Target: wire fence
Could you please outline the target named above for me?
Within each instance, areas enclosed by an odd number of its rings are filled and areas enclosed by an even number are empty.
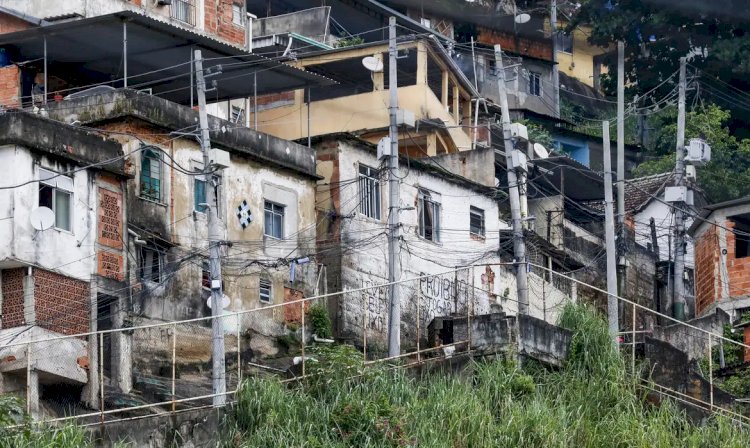
[[[396,282],[361,283],[362,287],[346,287],[343,291],[306,298],[299,291],[287,289],[283,303],[270,304],[246,311],[228,312],[219,318],[223,329],[226,390],[217,394],[232,396],[245,377],[273,376],[292,381],[308,375],[307,366],[313,357],[312,346],[332,344],[315,314],[323,309],[337,324],[337,336],[361,350],[364,362],[371,363],[402,359],[401,365],[412,365],[438,359],[477,354],[486,351],[513,353],[516,348],[516,332],[510,330],[519,306],[512,264],[501,263],[457,268],[442,273],[417,276]],[[155,322],[147,325],[58,337],[52,332],[34,334],[32,339],[15,338],[0,346],[4,388],[26,397],[28,409],[41,423],[75,419],[85,425],[210,406],[214,397],[211,374],[212,320],[211,316],[175,322]],[[723,367],[737,361],[750,347],[721,334],[725,323],[719,315],[691,323],[680,322],[627,299],[619,298],[622,306],[620,344],[636,376],[643,359],[673,360],[656,363],[643,387],[656,393],[745,422],[750,421],[742,414],[733,398],[717,387]],[[564,305],[575,300],[579,285],[606,295],[605,291],[542,266],[529,264],[529,314],[534,318],[555,324]],[[398,289],[401,304],[400,355],[388,357],[389,288],[393,284]],[[84,403],[55,401],[53,390],[66,383],[80,386]],[[663,319],[674,324],[656,328],[647,323]],[[698,373],[687,367],[698,364]]]

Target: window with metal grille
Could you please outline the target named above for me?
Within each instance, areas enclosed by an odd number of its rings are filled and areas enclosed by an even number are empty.
[[[261,278],[259,285],[259,298],[260,302],[265,303],[272,303],[272,285],[271,281],[267,279]]]
[[[194,180],[194,210],[198,212],[205,213],[207,212],[206,195],[207,182],[195,175]]]
[[[245,120],[245,115],[244,108],[237,106],[232,105],[234,106],[231,106],[231,121],[234,123],[240,123],[244,124]]]
[[[149,245],[140,247],[139,272],[139,276],[141,279],[156,282],[161,282],[163,278],[164,259],[164,255],[160,249],[154,245],[149,244]]]
[[[140,196],[144,198],[160,202],[161,200],[161,186],[162,172],[160,155],[156,152],[145,148],[142,152],[141,165],[140,188]]]
[[[438,195],[429,191],[419,189],[418,211],[419,215],[419,235],[428,240],[436,242],[440,242],[440,200]]]
[[[484,210],[471,206],[470,209],[470,233],[473,235],[483,237],[485,236],[485,217]]]
[[[541,74],[537,72],[529,72],[529,76],[528,93],[534,96],[542,96]]]
[[[73,179],[69,177],[58,174],[52,171],[41,168],[39,170],[39,188],[38,205],[49,208],[54,212],[55,218],[54,226],[59,229],[70,231],[72,230],[72,211]]]
[[[359,186],[360,212],[365,215],[371,218],[377,219],[381,219],[381,203],[380,180],[379,178],[380,174],[379,170],[363,165],[359,165]]]
[[[196,9],[194,0],[172,0],[170,8],[170,14],[172,18],[188,24],[194,26],[196,25]]]
[[[282,239],[284,230],[284,206],[269,201],[265,201],[264,210],[264,235],[278,239]]]

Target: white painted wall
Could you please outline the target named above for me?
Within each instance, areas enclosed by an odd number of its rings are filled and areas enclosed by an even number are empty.
[[[30,221],[30,211],[38,206],[39,183],[33,182],[10,190],[0,190],[0,265],[8,267],[21,264],[30,264],[54,271],[64,275],[87,281],[96,270],[95,244],[97,207],[96,192],[93,172],[80,171],[72,175],[74,181],[72,224],[72,232],[54,228],[38,232],[32,228]],[[74,164],[60,163],[20,146],[6,145],[0,147],[0,185],[15,185],[39,178],[38,166],[57,172],[66,172],[76,168]]]
[[[659,257],[660,261],[665,261],[670,259],[670,254],[674,258],[674,237],[670,238],[674,224],[674,216],[670,207],[660,201],[652,200],[642,211],[635,215],[635,229],[636,233],[635,238],[636,242],[644,247],[651,243],[651,232],[649,224],[650,218],[654,217],[659,248]],[[693,239],[687,237],[687,251],[685,259],[685,264],[687,268],[693,269],[695,264],[694,261],[694,248]],[[692,225],[693,218],[686,217],[685,227],[688,228]],[[663,200],[663,193],[660,198]]]
[[[402,318],[402,340],[404,344],[415,343],[417,302],[421,303],[419,309],[420,334],[425,338],[427,326],[434,317],[454,313],[465,314],[470,306],[473,314],[489,313],[491,304],[500,304],[508,314],[516,314],[518,309],[515,276],[510,268],[492,264],[500,262],[497,256],[499,229],[509,229],[509,224],[500,218],[495,200],[438,174],[401,164],[401,207],[415,207],[401,212],[402,232],[400,279],[444,273],[458,266],[487,263],[455,274],[446,274],[434,279],[408,282],[401,286]],[[388,208],[387,183],[381,183],[382,212],[380,221],[359,214],[358,184],[349,180],[357,178],[359,163],[374,167],[380,166],[374,153],[342,142],[339,153],[340,195],[340,216],[353,216],[342,220],[341,243],[343,248],[341,282],[343,288],[350,290],[387,282],[387,239],[385,235]],[[381,341],[387,333],[388,309],[387,292],[381,289],[345,294],[340,305],[340,316],[347,331],[361,336],[362,322],[367,321],[368,338]],[[418,234],[417,188],[424,188],[441,195],[441,242],[427,241]],[[470,205],[485,210],[486,239],[471,237],[469,230]],[[565,296],[548,283],[545,288],[547,293],[547,319],[554,322]],[[545,315],[541,291],[530,294],[532,315],[543,319]],[[530,282],[541,286],[542,279],[530,273]]]

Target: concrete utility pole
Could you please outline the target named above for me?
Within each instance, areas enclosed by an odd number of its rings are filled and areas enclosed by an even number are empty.
[[[221,229],[217,214],[217,202],[213,171],[210,161],[209,152],[211,148],[206,107],[206,85],[203,67],[201,51],[195,49],[196,88],[199,106],[200,141],[203,156],[203,163],[208,220],[209,261],[211,285],[212,341],[212,393],[215,394],[213,401],[214,406],[223,406],[226,401],[226,385],[224,339],[223,327],[221,322],[223,293],[222,288],[220,253]]]
[[[393,283],[397,280],[399,253],[400,223],[400,198],[398,173],[399,169],[399,154],[397,116],[398,109],[397,62],[398,51],[396,33],[396,17],[390,17],[389,22],[389,87],[390,101],[389,105],[390,125],[389,129],[390,143],[390,154],[388,158],[389,184],[389,257],[388,274],[390,305],[389,314],[388,347],[389,356],[400,356],[400,333],[401,311],[399,292],[399,285]]]
[[[502,113],[502,122],[507,175],[511,208],[514,248],[519,314],[529,314],[529,308],[526,251],[523,230],[523,221],[521,213],[521,200],[517,174],[512,167],[512,154],[515,150],[512,140],[510,119],[501,46],[495,44],[494,49],[499,91],[500,102]]]
[[[555,117],[559,118],[560,116],[559,81],[559,75],[558,58],[557,54],[558,50],[557,46],[558,44],[557,15],[557,0],[551,0],[550,23],[553,38],[552,47],[552,60],[553,64],[552,69],[553,97],[555,109]]]
[[[685,307],[684,284],[683,276],[685,260],[684,242],[685,230],[684,215],[682,211],[685,202],[677,202],[675,209],[674,251],[675,255],[673,285],[674,290],[673,317],[680,320],[685,320]],[[683,56],[680,60],[680,76],[679,81],[676,156],[675,181],[674,186],[685,187],[685,114],[686,92],[686,60]]]
[[[618,293],[615,238],[612,181],[612,172],[609,127],[609,121],[603,121],[603,151],[605,202],[605,228],[606,250],[607,282],[607,286],[608,298],[607,302],[609,329],[610,335],[613,341],[616,340],[619,330],[619,302],[616,297]]]
[[[626,250],[625,213],[625,175],[624,152],[624,42],[618,41],[617,45],[618,57],[617,68],[618,66],[617,81],[617,189],[617,194],[618,254],[618,292],[621,297],[624,294],[625,288],[626,266],[625,252]]]

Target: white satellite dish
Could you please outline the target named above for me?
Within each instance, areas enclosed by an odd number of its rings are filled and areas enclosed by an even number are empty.
[[[525,13],[521,13],[521,14],[516,15],[514,21],[518,24],[524,24],[530,21],[531,18],[529,14]]]
[[[51,209],[47,207],[41,206],[42,207],[37,207],[31,210],[30,217],[31,224],[34,229],[38,231],[42,231],[46,230],[50,228],[54,225],[55,221],[55,214]]]
[[[547,149],[542,145],[538,143],[534,143],[533,148],[534,152],[537,157],[538,158],[543,159],[549,157],[549,153]]]
[[[226,309],[230,304],[231,301],[229,297],[225,294],[223,294],[222,297],[222,301],[221,305],[222,309]],[[210,310],[212,306],[211,307],[212,298],[210,295],[207,300],[207,305]]]
[[[384,67],[383,62],[381,59],[371,56],[369,56],[362,59],[362,63],[365,68],[372,72],[382,72]]]

